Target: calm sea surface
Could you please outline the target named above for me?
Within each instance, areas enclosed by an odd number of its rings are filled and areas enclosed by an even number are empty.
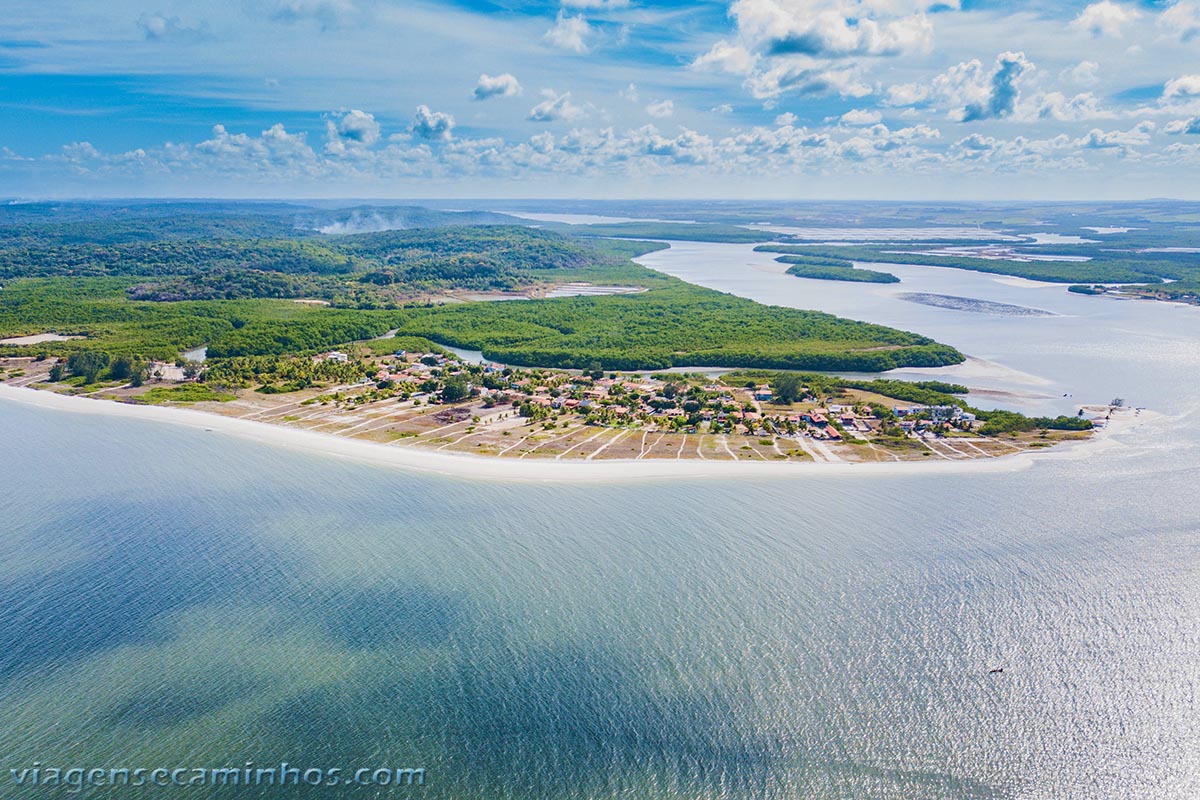
[[[796,279],[744,245],[683,244],[644,263],[700,283],[768,302],[812,308],[920,331],[984,360],[949,370],[1015,407],[1058,412],[1120,396],[1163,415],[1084,458],[1053,458],[1013,473],[882,477],[798,475],[769,480],[683,481],[586,487],[473,482],[350,464],[159,424],[51,412],[0,402],[0,798],[67,796],[66,792],[15,787],[7,770],[29,766],[183,766],[424,767],[425,787],[354,789],[99,789],[83,796],[543,798],[1194,798],[1200,795],[1200,513],[1200,309],[1069,295],[1063,289],[956,271],[895,266],[902,284],[878,287]],[[1058,316],[1010,317],[934,308],[899,299],[902,292],[930,292],[1032,307]]]

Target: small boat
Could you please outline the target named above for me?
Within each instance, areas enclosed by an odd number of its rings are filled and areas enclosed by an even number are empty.
[[[996,674],[1005,672],[1003,667],[999,667],[997,668],[993,668],[989,670],[988,674]]]

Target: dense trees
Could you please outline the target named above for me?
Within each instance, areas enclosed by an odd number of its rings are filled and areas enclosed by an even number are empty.
[[[206,343],[210,359],[307,353],[378,337],[389,331],[483,351],[489,359],[533,366],[599,369],[653,369],[690,365],[879,371],[900,366],[938,366],[962,360],[958,351],[917,335],[812,312],[764,306],[742,298],[696,287],[631,263],[627,256],[656,247],[642,242],[573,239],[554,232],[514,226],[492,225],[284,239],[204,239],[168,238],[88,244],[64,240],[38,246],[19,236],[0,272],[107,276],[21,279],[6,285],[0,310],[0,334],[52,332],[85,336],[85,340],[49,344],[48,351],[60,355],[85,350],[173,359],[183,350]],[[397,305],[399,298],[458,290],[508,289],[581,280],[647,289],[640,294],[421,307]],[[342,307],[320,307],[277,298],[326,296]]]
[[[81,376],[85,383],[91,383],[95,381],[101,371],[108,367],[110,358],[108,354],[89,350],[85,350],[73,354],[68,358],[67,367],[72,375]]]
[[[780,373],[772,385],[774,400],[781,403],[792,403],[797,401],[803,396],[804,386],[798,374],[794,373]]]
[[[835,369],[879,371],[901,366],[938,366],[960,362],[963,356],[953,349],[917,335],[819,313],[763,305],[741,298],[676,282],[669,288],[633,295],[606,297],[580,297],[518,303],[483,303],[404,311],[398,326],[402,332],[424,336],[455,346],[482,350],[488,359],[514,364],[586,369],[598,363],[606,369],[660,369],[679,366],[753,366],[786,369]]]
[[[1164,278],[1200,280],[1200,256],[1184,252],[1145,252],[1140,250],[1075,246],[1014,247],[1012,258],[990,256],[986,258],[957,254],[930,255],[930,245],[883,245],[825,247],[817,245],[762,245],[755,250],[805,257],[806,261],[825,259],[885,264],[940,266],[994,274],[1010,275],[1049,282],[1074,283],[1160,283]],[[1056,255],[1064,260],[1051,260]]]

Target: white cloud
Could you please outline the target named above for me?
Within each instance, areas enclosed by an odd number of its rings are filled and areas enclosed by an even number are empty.
[[[375,143],[380,137],[380,126],[373,115],[353,108],[338,121],[337,126],[338,133],[342,137],[368,146]]]
[[[555,24],[544,35],[544,39],[555,47],[581,54],[587,53],[589,49],[587,42],[592,30],[586,19],[582,15],[571,16],[560,10],[556,18]]]
[[[326,137],[325,152],[330,155],[357,155],[380,140],[381,127],[373,115],[353,108],[338,119],[326,119]]]
[[[352,0],[277,0],[270,12],[271,19],[283,22],[294,23],[309,20],[315,21],[323,29],[335,28],[347,22],[358,10]]]
[[[893,2],[889,0],[735,0],[728,13],[735,19],[739,35],[754,52],[770,56],[800,55],[816,58],[839,58],[858,55],[883,56],[926,51],[932,46],[933,26],[924,11],[938,3]]]
[[[619,91],[619,96],[632,103],[636,103],[640,102],[640,97],[638,88],[635,83],[629,83],[627,87]]]
[[[1062,77],[1077,84],[1090,86],[1098,82],[1100,66],[1096,61],[1084,60],[1063,72]]]
[[[1061,121],[1073,121],[1112,118],[1116,117],[1115,113],[1102,108],[1099,99],[1092,93],[1082,93],[1068,99],[1062,92],[1049,92],[1039,98],[1036,116],[1040,118],[1051,118]]]
[[[1190,74],[1167,81],[1161,98],[1163,102],[1170,102],[1178,100],[1188,100],[1193,98],[1200,97],[1200,74]]]
[[[486,74],[481,74],[473,93],[474,100],[484,100],[495,97],[513,97],[521,94],[523,90],[519,82],[512,74],[504,73],[496,76],[490,76]]]
[[[580,10],[613,10],[628,7],[630,3],[629,0],[561,0],[562,7]]]
[[[1190,119],[1173,121],[1164,126],[1164,132],[1171,135],[1187,134],[1192,135],[1200,134],[1200,117]]]
[[[710,109],[711,112],[717,114],[730,114],[733,110],[733,106],[728,103],[723,103]]]
[[[876,124],[881,121],[882,117],[881,112],[858,109],[854,109],[845,113],[841,116],[840,121],[844,124],[852,126],[867,126]]]
[[[653,117],[662,118],[671,117],[674,113],[674,105],[672,100],[668,99],[655,101],[646,106],[646,112]]]
[[[1183,42],[1189,42],[1200,36],[1200,5],[1190,0],[1180,0],[1164,10],[1157,20],[1159,26]]]
[[[560,95],[551,90],[543,90],[542,94],[546,99],[532,108],[527,115],[528,120],[537,122],[568,121],[573,121],[580,118],[584,115],[584,110],[571,102],[571,92],[566,92]]]
[[[930,92],[927,86],[915,83],[891,85],[886,90],[886,104],[892,106],[910,106],[922,103],[929,98]]]
[[[409,127],[409,132],[416,138],[434,141],[449,141],[452,137],[452,131],[455,126],[455,119],[450,115],[445,113],[432,111],[427,105],[422,104],[417,107],[415,115]]]
[[[774,124],[778,127],[793,126],[798,122],[798,118],[794,113],[786,112],[775,117]]]
[[[678,163],[697,164],[708,162],[713,156],[712,148],[713,144],[710,138],[695,131],[684,128],[678,136],[673,138],[665,138],[652,126],[646,126],[635,133],[633,137],[634,143],[640,146],[641,152],[647,155],[668,158]]]
[[[954,147],[970,151],[981,152],[996,150],[1000,143],[996,138],[983,136],[977,132],[956,142]]]
[[[1142,16],[1135,8],[1116,3],[1111,0],[1102,0],[1087,6],[1071,23],[1072,28],[1089,34],[1094,37],[1122,37],[1124,27]]]
[[[1019,96],[1018,84],[1022,76],[1033,69],[1034,65],[1020,52],[1006,52],[999,55],[991,70],[986,70],[978,59],[958,64],[933,80],[933,90],[948,101],[953,108],[951,116],[959,121],[966,122],[1008,117],[1014,112]]]
[[[694,60],[691,65],[694,69],[718,71],[739,75],[747,75],[753,70],[757,59],[743,46],[722,40],[716,43],[705,53]]]
[[[1103,131],[1099,129],[1093,129],[1085,136],[1075,141],[1076,145],[1083,148],[1100,150],[1109,149],[1118,149],[1127,151],[1134,147],[1150,143],[1150,135],[1155,129],[1155,123],[1148,121],[1143,121],[1127,131]]]
[[[550,152],[554,149],[555,141],[554,135],[547,131],[543,131],[530,137],[530,145],[536,151],[544,154]]]
[[[176,16],[167,16],[160,14],[143,14],[138,18],[137,23],[146,39],[158,41],[173,39],[187,39],[196,40],[208,38],[205,28],[200,25],[187,23]]]
[[[934,26],[928,11],[957,9],[960,3],[935,0],[734,0],[728,12],[735,21],[734,35],[718,41],[691,62],[691,67],[746,76],[745,86],[757,98],[769,101],[784,93],[809,94],[837,93],[844,97],[863,97],[874,91],[862,77],[867,60],[930,52],[933,44]]]
[[[785,61],[768,70],[752,75],[747,82],[752,94],[759,99],[773,98],[779,95],[790,92],[803,95],[838,94],[844,97],[863,97],[872,93],[871,87],[859,80],[854,69],[830,70],[808,66],[803,63]]]

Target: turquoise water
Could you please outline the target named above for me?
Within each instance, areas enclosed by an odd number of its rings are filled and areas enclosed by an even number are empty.
[[[1167,414],[1085,458],[1049,460],[1012,473],[860,477],[806,473],[777,478],[557,486],[456,480],[351,464],[155,423],[52,412],[1,402],[0,536],[0,798],[69,796],[64,792],[14,787],[7,771],[37,762],[81,767],[274,765],[425,768],[423,788],[92,789],[83,796],[547,798],[1191,798],[1200,795],[1200,515],[1194,497],[1200,470],[1195,354],[1200,352],[1200,317],[1100,298],[1096,318],[979,318],[958,335],[990,343],[987,356],[1022,375],[1045,376],[1043,405],[1063,404],[1059,391],[1136,386],[1136,402]],[[1006,284],[963,286],[956,273],[940,292],[1063,311],[1049,296],[1023,297]],[[896,301],[918,330],[954,327],[949,311]],[[1085,342],[1041,326],[1071,326],[1092,337]],[[806,288],[812,306],[827,301]]]

